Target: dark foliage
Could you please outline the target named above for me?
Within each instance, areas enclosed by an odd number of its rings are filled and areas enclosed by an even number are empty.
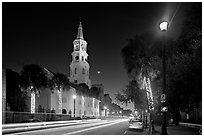
[[[133,102],[134,104],[135,109],[139,110],[143,110],[147,109],[147,101],[146,92],[138,87],[138,83],[135,81],[133,80],[128,83],[130,84],[126,86],[125,90],[122,91],[122,95],[121,93],[117,93],[116,95],[116,99],[121,102],[124,103],[129,104],[127,103]]]
[[[21,91],[19,86],[20,82],[20,77],[18,73],[13,71],[10,69],[6,69],[6,104],[7,102],[9,106],[11,111],[20,111],[22,112],[27,110],[26,99],[27,101],[27,96],[26,92]]]
[[[100,88],[94,87],[93,87],[89,89],[89,87],[84,83],[79,84],[75,84],[71,83],[71,86],[75,88],[76,90],[77,95],[83,96],[86,97],[92,97],[98,99],[99,99]]]
[[[69,90],[70,88],[70,84],[69,80],[64,74],[58,73],[53,73],[54,76],[49,80],[49,88],[51,89],[55,89],[55,88],[60,91],[61,90]]]
[[[46,88],[48,85],[48,78],[42,67],[39,66],[34,64],[30,64],[32,65],[27,65],[23,67],[23,69],[21,73],[21,80],[20,85],[25,88],[27,88],[31,86],[31,84],[34,88],[34,92],[38,91],[41,88]]]

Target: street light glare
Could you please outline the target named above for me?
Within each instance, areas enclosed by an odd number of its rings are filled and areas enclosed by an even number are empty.
[[[160,23],[160,30],[162,31],[166,31],[168,28],[168,22],[164,21]]]
[[[98,71],[97,70],[97,74],[100,74],[102,72]]]
[[[76,95],[73,95],[73,99],[76,99]]]

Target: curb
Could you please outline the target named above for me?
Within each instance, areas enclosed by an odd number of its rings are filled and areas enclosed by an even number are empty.
[[[201,128],[202,130],[202,125],[198,124],[187,123],[179,122],[180,127],[181,126],[195,128],[200,129]]]

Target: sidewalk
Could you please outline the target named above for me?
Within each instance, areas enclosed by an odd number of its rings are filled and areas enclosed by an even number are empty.
[[[175,126],[171,125],[173,126],[169,126],[168,125],[167,130],[168,135],[199,135],[198,129],[187,127]],[[154,135],[160,135],[161,133],[161,126],[156,126],[155,124],[155,131]]]

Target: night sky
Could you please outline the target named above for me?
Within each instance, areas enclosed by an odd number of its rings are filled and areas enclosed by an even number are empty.
[[[90,67],[90,77],[92,84],[99,83],[103,83],[105,87],[105,93],[109,93],[112,99],[114,100],[115,94],[127,85],[128,81],[121,54],[121,49],[127,44],[127,40],[134,37],[134,35],[146,32],[153,32],[157,35],[159,28],[159,24],[163,19],[170,20],[178,7],[177,12],[173,19],[169,32],[173,38],[177,38],[179,35],[181,30],[181,26],[185,17],[185,8],[191,4],[181,3],[160,3],[156,2],[152,3],[125,2],[104,3],[78,2],[56,3],[52,2],[48,3],[24,3],[20,2],[16,3],[7,3],[3,2],[2,5],[2,55],[3,66],[19,73],[22,69],[23,65],[34,63],[46,67],[55,72],[67,74],[69,73],[69,67],[71,60],[71,54],[73,50],[73,42],[77,35],[77,31],[80,20],[82,23],[84,38],[88,44],[88,56]],[[102,73],[97,74],[97,70]]]

